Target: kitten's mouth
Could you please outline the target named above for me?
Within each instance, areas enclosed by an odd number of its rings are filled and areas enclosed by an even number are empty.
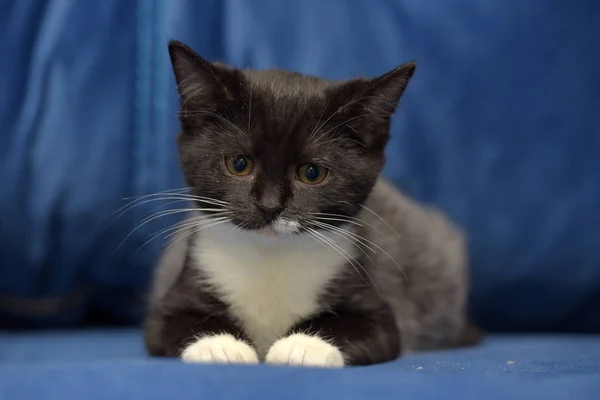
[[[279,232],[269,225],[259,229],[258,234],[265,237],[278,237],[283,235],[283,233]]]
[[[299,226],[298,222],[281,218],[279,218],[271,223],[262,227],[258,230],[258,234],[265,237],[281,237],[289,234],[293,234],[299,232]]]

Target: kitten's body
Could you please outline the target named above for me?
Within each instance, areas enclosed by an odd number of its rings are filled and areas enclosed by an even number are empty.
[[[194,294],[202,290],[221,298],[230,305],[229,312],[237,318],[263,358],[273,341],[285,334],[298,321],[328,309],[337,298],[353,294],[356,286],[371,286],[378,289],[368,294],[375,296],[379,293],[391,306],[398,329],[402,353],[456,346],[464,333],[467,286],[467,263],[462,236],[437,211],[425,209],[404,196],[384,180],[380,180],[366,204],[377,216],[365,209],[357,216],[364,221],[362,227],[349,225],[345,227],[379,246],[374,253],[362,247],[369,257],[345,240],[331,233],[324,233],[356,258],[356,265],[365,269],[369,276],[359,275],[343,256],[311,238],[296,238],[288,236],[281,238],[264,237],[256,233],[234,230],[228,225],[219,225],[179,241],[166,252],[160,263],[154,292],[153,305],[160,307],[165,295],[176,281],[190,292],[178,288],[176,297],[187,298],[192,308],[200,307]],[[220,303],[214,311],[226,312]],[[361,326],[349,327],[360,332]],[[368,295],[360,301],[368,301]]]
[[[209,157],[217,169],[218,158],[203,152],[219,147],[226,156],[234,136],[222,143],[211,133],[200,134],[204,121],[189,121],[202,106],[197,104],[182,117],[183,130],[198,133],[182,139],[182,167],[195,194],[217,199],[231,218],[206,227],[171,246],[160,262],[146,333],[146,342],[151,355],[180,356],[189,361],[214,362],[256,362],[260,359],[275,363],[333,366],[384,362],[406,352],[458,345],[466,324],[467,263],[462,235],[440,214],[417,205],[376,175],[382,166],[389,119],[382,115],[392,112],[408,78],[396,92],[388,90],[390,73],[375,83],[386,87],[367,97],[373,85],[362,87],[352,101],[353,87],[285,72],[237,72],[196,60],[218,81],[216,90],[224,89],[211,101],[224,102],[222,112],[236,126],[244,148],[244,129],[251,130],[253,111],[262,122],[248,150],[261,165],[251,179],[232,177],[234,184],[225,193],[218,183],[227,175],[198,177]],[[373,108],[373,119],[336,133],[341,124],[332,122],[325,134],[332,132],[341,136],[328,137],[330,149],[315,149],[311,141],[325,114],[334,115],[346,106],[335,105],[336,96],[342,96],[344,104],[369,101],[359,106],[359,117],[344,117],[345,122],[370,116]],[[290,180],[286,169],[300,151],[330,168],[331,178],[322,185],[308,186]],[[188,65],[172,54],[185,110],[186,102],[211,94],[205,78],[188,79],[198,65]],[[266,223],[261,222],[264,198],[281,205]],[[239,93],[227,78],[256,90],[254,112],[246,90]],[[249,210],[232,211],[241,186],[248,185],[249,197],[238,202]],[[233,107],[239,100],[249,126],[242,126]],[[276,121],[289,122],[288,133],[270,136],[282,128]],[[200,212],[190,215],[191,220],[211,217]],[[337,170],[336,162],[341,158],[347,164]],[[356,131],[364,131],[364,137],[353,137]],[[269,197],[263,193],[270,190],[277,194]],[[325,113],[331,102],[334,112]],[[256,212],[251,199],[258,203]],[[212,116],[219,107],[209,110]]]

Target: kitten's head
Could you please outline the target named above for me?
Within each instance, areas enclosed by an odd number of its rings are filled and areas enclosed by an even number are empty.
[[[244,71],[205,61],[192,50],[179,42],[170,42],[169,50],[181,99],[180,117],[182,129],[179,139],[181,165],[188,184],[195,195],[219,200],[214,205],[199,200],[198,207],[209,212],[222,212],[241,228],[279,233],[298,232],[308,228],[319,228],[317,217],[333,219],[327,222],[337,225],[335,219],[354,215],[371,191],[384,164],[384,148],[388,140],[390,119],[405,88],[415,69],[412,63],[405,64],[377,78],[334,82],[284,71]]]

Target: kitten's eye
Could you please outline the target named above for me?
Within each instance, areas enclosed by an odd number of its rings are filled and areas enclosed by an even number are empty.
[[[229,156],[225,158],[226,167],[232,174],[240,176],[244,176],[249,174],[252,172],[254,165],[252,159],[248,157],[241,155],[237,155],[235,156]]]
[[[297,175],[298,179],[303,182],[309,184],[317,184],[322,182],[326,177],[328,173],[328,169],[312,164],[303,164],[298,168]]]

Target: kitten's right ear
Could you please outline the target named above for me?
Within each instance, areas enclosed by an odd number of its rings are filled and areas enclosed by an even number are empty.
[[[183,105],[190,102],[197,103],[206,104],[212,101],[216,100],[215,95],[221,94],[226,90],[219,78],[219,70],[209,62],[205,60],[189,47],[180,42],[172,40],[169,43],[168,49],[180,96]]]

